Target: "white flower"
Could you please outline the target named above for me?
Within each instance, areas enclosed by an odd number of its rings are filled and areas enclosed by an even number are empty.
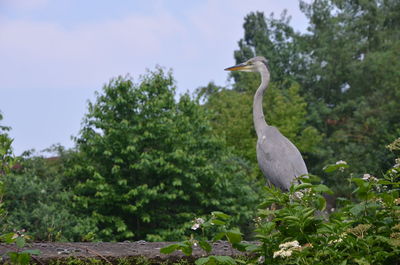
[[[192,225],[194,226],[191,227],[192,230],[197,230],[200,226],[200,224],[196,223]]]
[[[369,174],[364,174],[362,178],[363,180],[373,182],[377,182],[378,180],[376,177],[372,176]]]
[[[342,242],[344,240],[341,238],[337,238],[339,239],[331,240],[327,243],[329,244],[327,245],[330,245]]]
[[[300,247],[299,243],[296,239],[295,241],[287,242],[279,245],[280,250],[281,249],[296,248]]]
[[[197,230],[200,226],[202,224],[205,222],[203,218],[195,218],[194,222],[193,220],[194,223],[191,228],[193,230]]]
[[[298,191],[297,190],[294,194],[295,197],[299,199],[301,199],[304,195],[302,192]]]
[[[364,174],[362,179],[364,180],[368,180],[371,176],[370,174]]]
[[[280,257],[288,257],[292,255],[292,251],[297,250],[301,250],[302,248],[297,240],[295,240],[293,241],[284,243],[279,245],[279,250],[274,252],[273,257],[273,258]]]
[[[195,223],[202,224],[205,222],[203,218],[196,218],[195,221]]]
[[[274,258],[279,257],[283,257],[283,258],[291,256],[292,252],[292,250],[287,250],[281,249],[278,251],[274,252],[273,257]]]
[[[342,242],[344,237],[348,236],[347,235],[347,233],[343,232],[345,233],[340,234],[338,239],[332,240],[331,239],[328,243],[328,245],[330,245]]]

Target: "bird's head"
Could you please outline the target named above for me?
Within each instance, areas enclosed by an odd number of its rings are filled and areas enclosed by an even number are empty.
[[[225,70],[228,71],[234,71],[253,72],[261,72],[261,69],[265,69],[266,67],[268,70],[268,62],[266,58],[262,56],[258,56],[247,60],[247,61],[231,67],[226,68]]]

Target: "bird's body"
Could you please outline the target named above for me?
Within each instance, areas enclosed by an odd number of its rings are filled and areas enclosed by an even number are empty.
[[[280,133],[276,127],[267,125],[263,131],[262,136],[258,137],[256,151],[257,149],[257,158],[259,166],[264,175],[273,185],[283,190],[288,190],[293,183],[296,182],[296,178],[300,176],[308,173],[306,166],[299,151],[293,143]]]
[[[288,190],[292,184],[296,183],[298,177],[308,174],[307,168],[303,159],[299,151],[293,143],[283,135],[279,131],[276,127],[267,125],[264,117],[262,103],[262,99],[265,91],[268,86],[270,77],[267,60],[263,57],[259,56],[251,59],[244,63],[225,69],[232,71],[260,72],[261,78],[261,84],[254,95],[253,108],[253,120],[258,139],[256,148],[258,164],[264,175],[273,185],[283,190]]]

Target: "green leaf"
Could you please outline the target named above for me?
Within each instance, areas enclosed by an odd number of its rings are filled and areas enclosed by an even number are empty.
[[[160,249],[160,253],[165,254],[169,254],[177,250],[179,250],[180,246],[179,244],[173,244],[169,245]]]
[[[330,188],[325,185],[321,184],[317,185],[316,185],[311,188],[316,192],[323,193],[334,194],[334,193]]]
[[[296,216],[287,216],[283,217],[283,220],[291,221],[296,222],[300,222],[300,218]]]
[[[177,250],[181,250],[184,254],[188,256],[191,255],[193,249],[192,248],[191,244],[187,241],[183,242],[181,242],[174,244],[170,245],[160,249],[160,253],[165,254],[169,254]]]
[[[210,257],[200,258],[195,261],[195,264],[197,265],[232,265],[237,264],[235,260],[232,258],[228,256],[208,256]]]
[[[234,230],[229,230],[231,231],[227,231],[226,234],[228,241],[232,244],[238,243],[242,241],[242,233],[241,235],[240,231]]]
[[[318,196],[317,199],[317,209],[321,211],[325,210],[327,202],[326,204],[326,202],[325,198],[322,196]]]
[[[361,258],[355,258],[354,260],[357,264],[362,265],[370,265],[370,263],[363,257]]]
[[[351,181],[354,183],[359,187],[365,187],[369,185],[369,182],[366,181],[360,178],[351,178]]]
[[[238,243],[236,243],[232,244],[232,247],[242,252],[244,252],[248,249],[246,248],[250,245],[248,243],[244,243],[240,242]]]
[[[232,257],[228,256],[214,256],[214,257],[217,262],[217,264],[225,264],[229,265],[232,264],[236,264],[236,262]]]
[[[299,190],[313,187],[313,184],[309,183],[302,183],[298,185],[295,185],[293,188],[294,191],[298,191]]]
[[[213,237],[213,241],[217,241],[220,240],[226,236],[226,233],[224,232],[220,232],[218,233]]]
[[[191,245],[188,245],[186,244],[182,246],[181,245],[180,249],[186,256],[190,256],[192,253],[193,249]]]
[[[215,211],[211,213],[212,215],[219,218],[224,220],[228,220],[230,217],[230,216],[222,212],[218,211]]]
[[[219,225],[224,225],[227,223],[218,219],[212,219],[211,222],[212,224]]]
[[[353,215],[358,216],[359,214],[365,210],[365,206],[361,204],[358,204],[354,205],[351,209],[350,207],[350,211]]]
[[[210,258],[211,257],[203,257],[205,258],[200,258],[195,261],[195,263],[196,265],[200,265],[211,264],[210,262],[209,264]]]
[[[329,173],[333,172],[339,169],[340,168],[347,168],[350,166],[346,164],[330,164],[326,166],[323,169],[324,172]]]
[[[21,265],[29,265],[30,260],[31,258],[29,253],[15,252],[8,252],[7,254],[12,262],[12,264]]]
[[[309,217],[313,215],[314,211],[314,209],[310,209],[304,212],[303,210],[303,214],[302,218],[304,219]]]
[[[208,253],[209,252],[211,252],[212,248],[212,247],[208,242],[204,241],[199,241],[199,243],[198,241],[199,245],[202,249]]]
[[[24,247],[26,242],[24,237],[20,236],[18,236],[15,241],[16,245],[20,248],[23,248]]]
[[[15,242],[15,238],[13,238],[15,234],[16,233],[6,233],[8,234],[1,235],[0,239],[2,240],[0,241],[6,242],[4,243],[10,244]]]
[[[20,253],[27,253],[31,255],[39,255],[41,254],[40,250],[32,249],[28,249],[30,250],[25,250]]]

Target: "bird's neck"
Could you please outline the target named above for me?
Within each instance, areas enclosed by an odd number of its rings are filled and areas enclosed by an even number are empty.
[[[253,119],[256,132],[258,137],[262,137],[262,129],[266,127],[267,125],[264,115],[263,110],[263,106],[262,102],[264,93],[269,84],[270,76],[269,72],[267,68],[264,68],[260,70],[261,78],[261,83],[254,96],[253,107]]]

